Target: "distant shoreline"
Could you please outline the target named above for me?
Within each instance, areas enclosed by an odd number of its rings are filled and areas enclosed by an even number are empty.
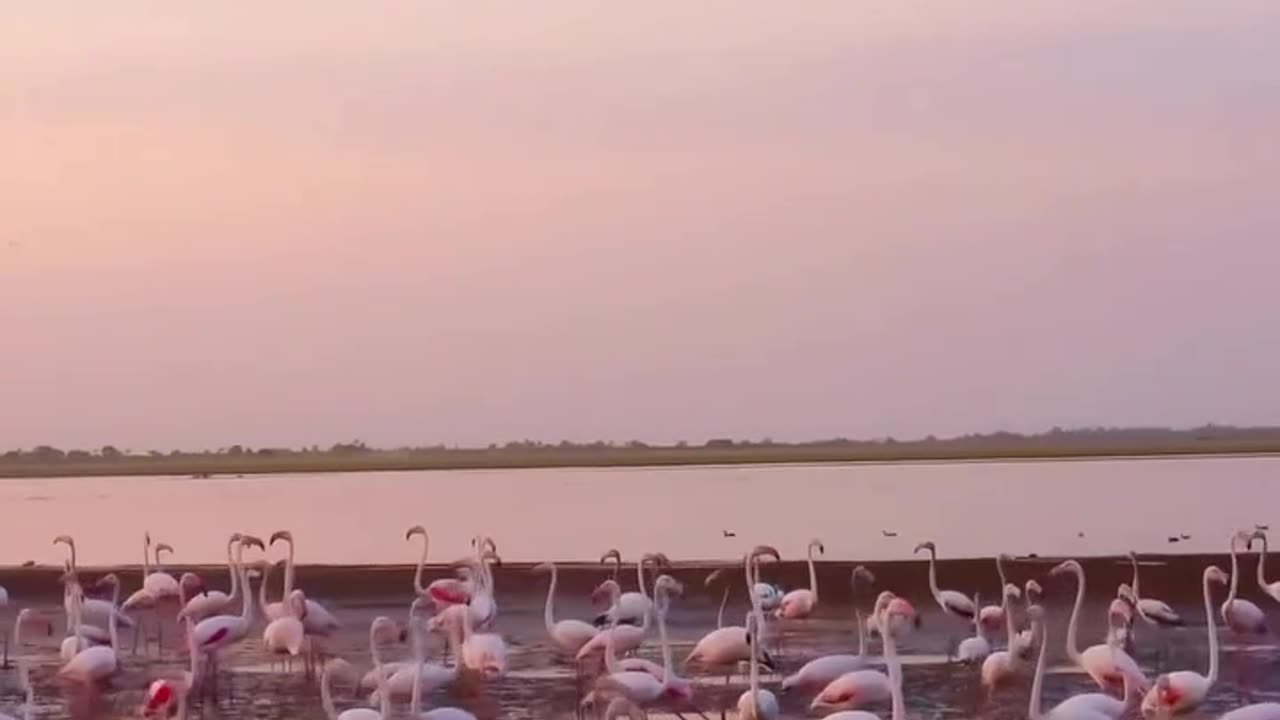
[[[1140,459],[1207,457],[1263,457],[1280,455],[1280,442],[1263,442],[1197,442],[1119,447],[1113,445],[1057,447],[928,448],[912,443],[841,446],[821,445],[742,445],[726,447],[695,446],[572,448],[551,447],[390,451],[376,450],[346,454],[297,452],[278,455],[244,454],[210,454],[167,456],[129,456],[48,461],[0,460],[0,479],[135,476],[181,476],[204,478],[220,476],[418,471],[549,469],[560,468],[618,468],[776,465],[994,462],[1079,460]]]

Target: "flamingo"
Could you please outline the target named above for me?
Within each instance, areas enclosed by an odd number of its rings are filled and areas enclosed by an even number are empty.
[[[238,575],[234,568],[232,552],[235,545],[243,536],[239,533],[234,533],[229,537],[226,547],[227,566],[230,579],[230,592],[224,592],[217,590],[206,590],[191,597],[186,603],[178,615],[179,620],[188,619],[197,622],[211,616],[225,613],[237,598],[240,591]]]
[[[1132,591],[1138,616],[1151,625],[1167,628],[1172,627],[1179,627],[1185,625],[1183,619],[1166,603],[1157,599],[1142,596],[1140,589],[1140,580],[1138,558],[1136,552],[1130,551],[1128,555],[1133,568]]]
[[[173,552],[173,548],[165,543],[156,544],[154,549],[156,570],[152,570],[149,560],[149,556],[152,550],[152,542],[151,537],[147,531],[144,536],[143,572],[144,578],[143,587],[158,599],[175,599],[179,592],[177,580],[170,574],[164,570],[161,564],[160,553],[164,551]]]
[[[389,720],[391,716],[391,703],[390,694],[385,691],[385,676],[379,671],[380,710],[375,710],[368,708],[351,708],[338,714],[332,697],[330,679],[331,674],[339,671],[349,674],[351,665],[339,658],[331,661],[323,669],[320,682],[321,703],[328,720]],[[381,666],[380,640],[399,634],[394,622],[385,616],[379,616],[371,623],[369,633],[369,645],[371,658],[376,669]]]
[[[162,678],[154,680],[148,687],[146,698],[140,710],[140,715],[144,718],[157,718],[168,719],[176,716],[176,720],[184,720],[186,713],[186,700],[190,692],[195,686],[198,676],[198,666],[199,654],[194,644],[193,621],[189,619],[184,619],[190,665],[190,669],[183,672],[179,678]],[[187,573],[178,581],[181,590],[184,580],[191,574]]]
[[[686,701],[692,698],[692,688],[688,681],[678,677],[673,666],[672,653],[666,634],[665,618],[670,605],[670,595],[682,593],[682,586],[669,575],[661,575],[654,582],[654,610],[658,619],[663,663],[661,669],[654,668],[646,661],[634,661],[626,665],[617,661],[613,641],[607,641],[606,654],[607,675],[597,679],[594,690],[588,697],[593,701],[596,696],[609,693],[621,695],[642,708],[663,699]]]
[[[1077,592],[1067,632],[1068,636],[1066,648],[1068,656],[1083,669],[1104,690],[1117,688],[1125,682],[1126,678],[1131,681],[1134,689],[1144,693],[1150,688],[1150,683],[1132,657],[1122,649],[1104,643],[1088,647],[1083,652],[1079,651],[1077,634],[1078,618],[1084,600],[1086,587],[1084,570],[1076,560],[1067,560],[1050,570],[1050,577],[1069,573],[1075,575],[1077,582]]]
[[[905,702],[902,685],[902,666],[897,653],[896,642],[893,636],[895,634],[891,631],[884,633],[884,647],[888,673],[892,720],[905,720]],[[845,710],[826,716],[833,720],[879,720],[878,716],[870,712],[858,710]],[[886,615],[880,621],[887,624],[892,623],[892,618],[887,617],[891,610],[887,607],[881,612]]]
[[[810,704],[810,712],[850,711],[869,704],[892,700],[891,677],[877,670],[860,669],[843,673],[828,682]],[[879,596],[870,618],[878,626],[884,622],[892,626],[894,622],[894,612],[888,612],[891,607],[896,607],[893,602],[898,598],[888,591],[884,591]],[[897,634],[891,630],[880,635],[895,636],[887,641],[895,644]]]
[[[1004,623],[1004,602],[984,607],[979,606],[979,621],[985,631],[996,632]],[[998,554],[995,560],[1002,594],[1004,588],[1008,583],[1004,567],[1004,562],[1011,559],[1007,554]]]
[[[600,631],[580,647],[574,658],[580,663],[593,655],[606,652],[608,643],[612,643],[616,652],[628,653],[638,649],[647,635],[650,614],[646,613],[641,625],[621,624],[615,621],[611,626]],[[593,601],[601,597],[608,597],[611,604],[616,604],[621,589],[614,580],[606,580],[591,593]]]
[[[1251,536],[1240,530],[1232,535],[1230,541],[1231,573],[1229,593],[1220,610],[1223,621],[1232,632],[1241,635],[1265,635],[1267,631],[1265,615],[1257,605],[1250,601],[1237,598],[1239,579],[1239,568],[1236,543],[1247,543]]]
[[[1016,653],[1024,660],[1029,660],[1034,647],[1034,638],[1026,618],[1024,617],[1019,621],[1023,625],[1014,625],[1019,629],[1014,638],[1014,645]],[[1026,608],[1037,602],[1043,594],[1043,589],[1035,579],[1028,579],[1025,584],[1023,597],[1024,603],[1024,614]]]
[[[1209,651],[1208,672],[1205,676],[1190,670],[1162,674],[1156,678],[1155,685],[1142,701],[1143,714],[1167,715],[1184,713],[1197,708],[1205,699],[1212,685],[1217,681],[1219,669],[1218,641],[1211,595],[1211,583],[1227,584],[1228,578],[1222,570],[1215,566],[1209,566],[1203,573],[1202,582],[1207,624]]]
[[[294,589],[285,600],[290,610],[288,615],[271,620],[264,629],[262,636],[264,649],[272,655],[286,655],[289,661],[300,655],[305,639],[304,621],[307,611],[305,594],[299,589]],[[271,564],[264,561],[261,588],[265,588],[269,575]]]
[[[419,634],[415,634],[415,643],[414,647],[415,657],[411,680],[412,684],[409,716],[415,720],[476,720],[475,716],[470,712],[454,707],[438,707],[424,713],[420,711],[422,693],[428,680],[426,669],[428,665],[425,660],[423,644]],[[386,692],[390,692],[389,688],[385,688]]]
[[[379,673],[388,678],[404,669],[412,670],[413,662],[411,657],[408,661],[384,662],[378,668],[372,669],[361,678],[357,686],[358,691],[372,692],[376,691]],[[419,596],[414,598],[409,608],[408,617],[401,639],[415,639],[417,634],[410,638],[410,633],[416,633],[421,629],[422,623],[418,614],[420,609],[430,602],[425,596]],[[450,644],[450,650],[456,650],[456,645]],[[378,704],[375,700],[370,704]]]
[[[1257,574],[1257,581],[1260,589],[1274,600],[1280,603],[1280,581],[1268,583],[1265,577],[1265,572],[1264,568],[1265,560],[1268,550],[1268,539],[1265,531],[1258,529],[1252,535],[1249,544],[1251,548],[1253,539],[1260,540],[1262,546],[1258,557]]]
[[[370,704],[379,704],[382,693],[389,693],[393,699],[402,699],[420,691],[430,693],[454,683],[458,677],[458,646],[453,642],[451,634],[446,636],[449,650],[455,661],[449,666],[427,662],[425,631],[422,623],[414,617],[411,621],[413,657],[412,661],[404,663],[381,663],[381,671],[386,680],[383,687],[373,690],[369,698]],[[378,680],[372,670],[360,684],[363,689],[372,675],[375,685]]]
[[[119,608],[104,600],[93,598],[82,598],[79,601],[82,614],[82,622],[87,625],[105,628],[110,617],[115,616],[119,626],[132,629],[135,625],[134,620],[121,612]],[[76,543],[71,535],[59,535],[53,539],[53,544],[66,544],[69,550],[68,571],[72,575],[78,572]],[[67,616],[70,617],[72,601],[70,594],[64,594],[64,606]]]
[[[1134,643],[1133,623],[1136,612],[1137,600],[1130,585],[1122,582],[1117,588],[1116,596],[1111,602],[1108,608],[1108,629],[1106,637],[1106,643],[1123,649],[1130,653],[1133,649]]]
[[[749,688],[737,700],[738,715],[741,720],[773,720],[779,716],[780,708],[776,697],[771,691],[760,688],[759,677],[760,653],[759,645],[761,632],[760,627],[759,612],[754,608],[746,614],[745,622],[746,634],[750,648],[749,667]]]
[[[341,623],[330,611],[317,601],[306,598],[306,612],[303,619],[307,634],[328,637],[341,630]],[[272,545],[278,541],[286,542],[288,546],[282,599],[286,599],[294,588],[295,573],[294,552],[294,538],[289,530],[273,532],[268,544]],[[280,613],[288,614],[288,608],[282,607],[279,611],[269,606],[263,612],[272,620]]]
[[[795,673],[783,679],[780,690],[784,693],[799,689],[819,688],[827,685],[842,675],[861,669],[867,665],[866,636],[860,611],[857,605],[857,584],[860,577],[870,584],[875,582],[875,576],[863,566],[858,566],[851,572],[851,584],[854,601],[855,619],[858,635],[858,651],[856,655],[842,654],[835,654],[823,656],[810,661],[803,666]],[[883,604],[888,607],[887,597]]]
[[[610,625],[614,620],[621,624],[638,625],[645,621],[646,616],[652,611],[653,604],[646,590],[645,568],[652,563],[656,569],[669,567],[670,563],[663,553],[650,553],[642,556],[636,564],[638,591],[621,593],[607,610],[596,617],[594,622],[598,626]],[[616,562],[614,582],[622,561],[618,550],[610,549],[599,559],[602,564],[611,559]]]
[[[977,610],[970,599],[962,593],[954,590],[941,590],[938,586],[936,572],[936,544],[932,541],[928,541],[918,544],[913,552],[918,553],[922,550],[929,550],[929,577],[930,589],[935,599],[944,612],[968,621],[972,621]]]
[[[825,554],[825,547],[820,540],[815,539],[810,541],[807,550],[807,557],[810,585],[809,589],[799,589],[789,592],[783,596],[776,611],[776,616],[785,619],[801,619],[809,617],[817,606],[819,598],[814,555],[815,549],[819,555]]]
[[[750,660],[753,656],[746,628],[742,626],[725,626],[712,631],[701,638],[684,661],[685,665],[697,664],[705,668],[727,668],[726,685],[733,668],[737,663]],[[755,570],[761,556],[778,557],[777,550],[769,546],[758,546],[744,557],[744,571],[746,584],[753,606],[752,611],[763,617],[763,612],[758,603],[758,598],[751,591],[757,581]],[[774,661],[762,648],[759,653],[760,661],[772,670],[775,666]]]
[[[1024,659],[1018,648],[1011,609],[1009,603],[1010,599],[1018,596],[1017,587],[1008,583],[1002,591],[1002,606],[1006,629],[1006,649],[990,653],[983,661],[980,672],[981,684],[986,691],[989,700],[996,688],[1022,671]],[[1030,647],[1034,641],[1028,641],[1025,647]],[[1028,613],[1032,606],[1028,605],[1027,609]]]
[[[974,663],[985,659],[992,651],[990,640],[985,635],[982,612],[976,616],[974,623],[974,635],[961,641],[957,649],[957,659],[964,663]],[[976,607],[981,607],[979,594],[975,593],[973,602]],[[984,612],[994,606],[983,608]],[[996,614],[988,614],[989,617],[996,617]],[[998,615],[1003,616],[1003,611]]]
[[[506,674],[507,647],[501,636],[491,633],[475,633],[471,613],[463,613],[459,616],[462,624],[462,642],[459,653],[463,665],[469,669],[479,673],[486,679],[496,679]]]
[[[210,667],[215,679],[217,674],[217,656],[220,651],[246,639],[255,619],[253,589],[247,576],[242,556],[244,547],[250,545],[265,551],[265,544],[258,538],[246,535],[236,544],[235,567],[240,577],[240,585],[242,589],[242,610],[240,615],[227,614],[211,616],[200,621],[192,630],[192,643],[199,654],[207,656],[210,660]]]
[[[116,617],[113,613],[109,619],[110,645],[100,645],[87,647],[80,650],[59,670],[58,675],[65,680],[87,684],[103,682],[115,674],[119,670],[118,645],[118,633]],[[80,621],[80,592],[76,591],[74,621],[78,625]],[[118,589],[118,579],[112,574],[103,579],[112,578]]]
[[[542,563],[532,570],[536,573],[550,573],[550,581],[544,611],[544,623],[548,634],[557,647],[564,653],[575,654],[599,632],[594,625],[581,620],[567,619],[556,622],[554,618],[554,604],[558,578],[557,569],[555,563]]]
[[[1032,631],[1038,636],[1039,650],[1030,697],[1028,713],[1030,720],[1115,720],[1122,713],[1114,713],[1114,704],[1119,703],[1127,709],[1129,702],[1122,703],[1114,698],[1097,693],[1073,696],[1068,698],[1046,712],[1042,712],[1042,691],[1048,643],[1043,611],[1037,604],[1026,609],[1032,624]],[[1123,682],[1127,699],[1133,697],[1133,676],[1125,675]],[[1113,650],[1118,653],[1123,651]]]

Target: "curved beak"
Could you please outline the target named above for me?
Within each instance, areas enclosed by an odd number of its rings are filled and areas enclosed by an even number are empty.
[[[293,539],[290,531],[283,530],[281,531],[277,531],[272,534],[269,539],[269,545],[273,545],[278,541],[283,541],[292,542]]]
[[[408,540],[416,535],[426,536],[426,529],[421,525],[415,525],[407,530],[405,534],[405,540]]]
[[[266,551],[266,546],[262,539],[251,535],[244,535],[241,539],[241,544],[243,545],[256,547],[262,551]]]

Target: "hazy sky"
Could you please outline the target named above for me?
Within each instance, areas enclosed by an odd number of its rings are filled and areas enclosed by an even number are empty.
[[[0,448],[32,445],[154,447],[325,443],[358,437],[377,444],[538,439],[873,436],[1086,424],[1280,423],[1280,2],[1195,0],[908,3],[900,0],[640,2],[306,2],[266,3],[46,2],[5,5],[0,23]]]

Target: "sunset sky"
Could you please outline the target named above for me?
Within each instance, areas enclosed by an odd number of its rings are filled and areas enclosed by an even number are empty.
[[[21,2],[0,10],[0,449],[38,445],[149,448],[324,444],[358,437],[374,444],[645,438],[899,436],[1094,424],[1280,423],[1280,2],[1182,0],[908,3],[898,0],[645,2],[170,2]]]

